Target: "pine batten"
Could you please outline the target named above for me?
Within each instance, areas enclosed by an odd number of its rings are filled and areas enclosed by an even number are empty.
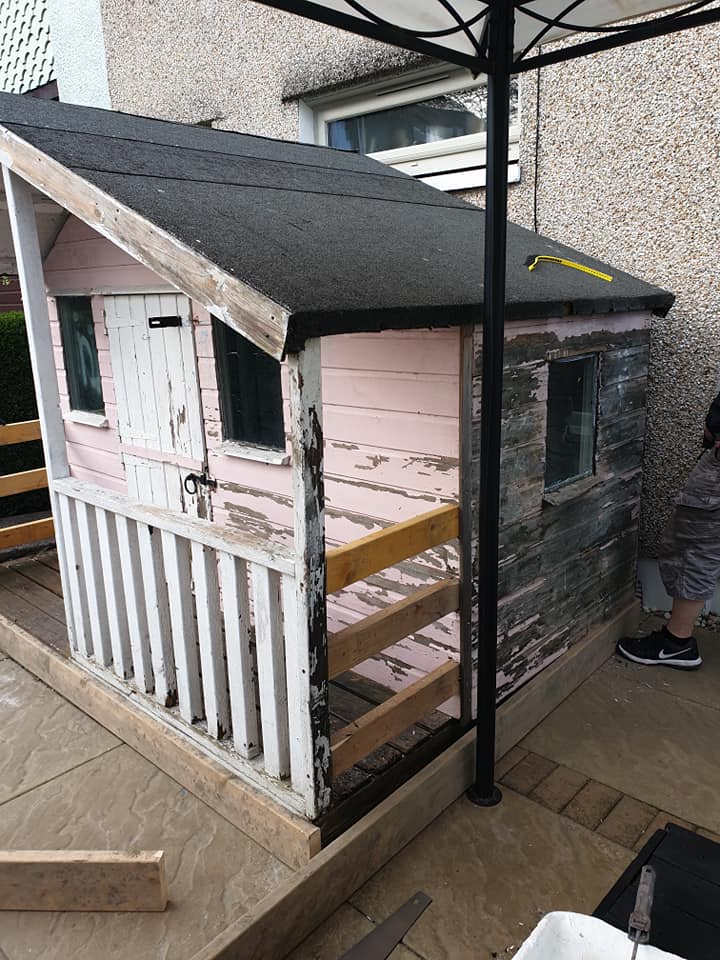
[[[149,641],[154,678],[154,692],[157,702],[162,706],[173,706],[177,700],[177,686],[171,632],[167,585],[163,563],[162,551],[159,546],[161,539],[160,531],[140,522],[137,529],[140,562],[142,574]]]

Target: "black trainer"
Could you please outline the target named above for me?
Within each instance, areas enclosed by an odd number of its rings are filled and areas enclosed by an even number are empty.
[[[628,660],[645,665],[660,665],[669,666],[677,669],[692,670],[698,669],[703,663],[694,636],[684,640],[678,640],[669,636],[665,629],[662,628],[646,636],[637,638],[625,637],[618,642],[617,652]]]

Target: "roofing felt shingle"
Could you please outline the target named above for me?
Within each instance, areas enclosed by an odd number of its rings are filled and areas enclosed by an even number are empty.
[[[0,124],[229,273],[285,308],[290,315],[288,344],[300,343],[306,336],[404,326],[448,326],[477,319],[482,302],[484,211],[368,158],[336,150],[142,118],[112,112],[0,95]],[[508,224],[507,317],[515,319],[647,309],[666,312],[673,300],[669,293],[516,225]],[[540,254],[569,258],[614,276],[611,283],[568,268],[545,264],[529,273],[527,260]]]

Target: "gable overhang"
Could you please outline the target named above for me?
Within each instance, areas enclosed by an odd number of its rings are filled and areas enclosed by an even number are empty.
[[[29,184],[127,253],[164,280],[185,293],[210,313],[279,361],[284,355],[290,314],[287,309],[238,279],[137,212],[21,138],[0,124],[0,163]]]

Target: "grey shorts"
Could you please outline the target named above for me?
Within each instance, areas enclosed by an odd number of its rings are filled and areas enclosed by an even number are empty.
[[[665,588],[670,596],[692,600],[706,600],[712,597],[720,576],[720,450],[717,457],[714,450],[706,451],[693,469],[682,492],[677,496],[673,513],[664,534],[659,553],[659,570]]]

